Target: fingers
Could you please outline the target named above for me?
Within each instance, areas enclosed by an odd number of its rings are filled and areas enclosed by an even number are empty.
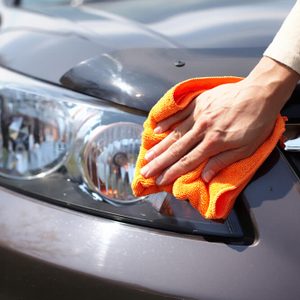
[[[157,134],[163,133],[164,132],[171,128],[172,126],[173,125],[187,118],[193,111],[195,107],[195,101],[192,101],[186,108],[180,111],[168,118],[158,123],[156,128],[154,129],[154,133]]]
[[[192,118],[187,118],[189,119],[184,120],[179,126],[160,142],[156,145],[151,148],[145,155],[145,159],[149,162],[164,152],[173,144],[183,136],[188,130],[192,128],[193,124],[193,122]]]
[[[193,170],[197,167],[204,161],[210,157],[220,152],[220,148],[218,142],[212,144],[209,138],[205,139],[196,147],[186,155],[181,155],[179,160],[174,164],[163,172],[163,174],[159,177],[157,179],[156,183],[159,185],[166,185],[174,181],[174,180],[182,175],[187,173]]]
[[[182,158],[203,139],[204,134],[208,124],[204,121],[196,125],[186,133],[183,137],[179,138],[175,143],[174,139],[173,142],[168,148],[163,150],[160,154],[141,169],[141,174],[146,178],[158,175],[171,165],[175,163],[179,160],[183,162],[185,158]],[[156,153],[152,155],[156,155]]]
[[[209,160],[204,168],[202,172],[202,179],[207,182],[211,181],[217,174],[219,172],[223,169],[234,163],[251,155],[254,151],[246,149],[244,147],[236,149],[225,151],[209,159]]]

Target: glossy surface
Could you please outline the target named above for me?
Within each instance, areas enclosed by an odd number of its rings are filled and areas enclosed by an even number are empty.
[[[31,261],[30,268],[31,279],[40,272],[39,266],[45,262],[55,264],[45,269],[60,267],[60,273],[69,277],[71,271],[74,277],[79,276],[78,272],[88,274],[97,280],[98,284],[104,284],[103,292],[96,290],[98,297],[103,293],[109,293],[109,283],[105,284],[107,280],[119,285],[121,291],[126,284],[124,296],[132,297],[132,290],[145,290],[156,292],[158,300],[161,294],[175,295],[179,298],[206,299],[230,299],[235,300],[246,299],[286,299],[286,291],[289,291],[289,299],[298,299],[300,288],[298,281],[300,244],[296,238],[300,233],[300,220],[299,216],[300,204],[300,188],[298,179],[294,175],[286,162],[277,151],[267,160],[264,170],[259,172],[245,191],[243,196],[257,224],[258,234],[256,243],[251,247],[201,241],[185,236],[141,228],[90,216],[49,205],[0,188],[0,261],[6,265],[1,254],[16,248]],[[48,277],[42,280],[31,281],[35,286],[30,288],[37,298],[43,294],[45,290],[51,295],[65,293],[74,299],[81,299],[81,287],[77,287],[80,294],[71,292],[63,281],[56,281],[54,290],[47,286],[41,291],[41,287],[45,281],[53,281],[61,276],[45,271]],[[17,269],[13,272],[1,273],[0,288],[5,291],[5,283],[14,282],[19,288],[10,290],[11,299],[16,299],[28,286],[16,280],[16,274],[20,274]],[[89,286],[82,278],[82,286]],[[87,295],[91,292],[86,290]]]
[[[43,14],[17,10],[6,12],[0,37],[0,64],[28,75],[59,84],[61,76],[80,63],[95,56],[99,56],[89,68],[89,72],[102,79],[95,83],[95,76],[90,84],[81,86],[82,91],[91,92],[104,99],[147,111],[162,93],[165,88],[169,87],[177,81],[195,76],[228,75],[245,76],[257,61],[270,41],[291,7],[294,1],[253,1],[247,4],[242,1],[202,1],[190,0],[160,1],[144,0],[140,1],[107,1],[75,7],[59,6],[36,6],[35,10]],[[178,60],[188,61],[184,67],[176,68],[173,64]],[[87,75],[83,65],[81,74],[76,72],[76,80]],[[186,52],[185,48],[193,48],[198,50]],[[163,50],[152,50],[158,48]]]
[[[300,192],[299,179],[283,156],[276,149],[240,196],[248,209],[256,230],[256,239],[253,245],[228,245],[207,240],[200,240],[187,235],[134,226],[81,213],[43,202],[0,188],[0,261],[3,270],[0,274],[0,295],[7,299],[51,299],[116,298],[143,299],[160,298],[167,294],[178,298],[207,299],[299,299],[300,292],[299,277],[300,244],[297,238],[300,234]],[[42,14],[17,10],[12,13],[2,9],[2,29],[0,35],[0,61],[2,65],[41,79],[58,84],[61,76],[78,64],[95,56],[111,53],[127,68],[130,56],[122,56],[128,48],[159,49],[196,47],[201,53],[201,58],[196,58],[200,76],[220,74],[246,75],[272,38],[294,1],[171,1],[144,1],[111,1],[73,8],[37,8]],[[145,63],[142,70],[130,69],[111,73],[111,65],[107,69],[107,74],[121,74],[121,83],[132,83],[134,91],[142,80],[132,81],[127,72],[135,70],[147,74],[152,69],[158,70],[158,63],[150,67]],[[124,99],[106,97],[108,103],[113,101],[145,111],[149,110],[150,104],[124,94]],[[171,55],[159,63],[173,70],[195,72],[189,62],[177,69],[169,64],[175,57]],[[293,119],[298,119],[299,104],[296,92],[286,110]],[[154,88],[145,84],[144,93],[148,98]],[[142,54],[136,52],[138,62],[142,63]],[[120,90],[112,89],[110,93],[120,95]],[[94,90],[103,89],[99,81]],[[54,184],[48,188],[60,192]],[[160,82],[165,82],[168,70]]]
[[[198,77],[221,76],[232,74],[239,74],[239,76],[246,76],[246,70],[254,66],[262,49],[258,48],[254,48],[247,52],[242,49],[164,49],[130,49],[117,51],[103,54],[92,58],[79,64],[66,73],[61,79],[61,83],[66,87],[81,92],[103,99],[142,110],[149,111],[152,107],[163,94],[175,84],[188,78]],[[240,68],[240,63],[243,63],[244,70]],[[177,67],[178,62],[185,64]]]
[[[143,129],[142,125],[131,122],[118,122],[98,129],[95,129],[90,138],[86,142],[82,151],[81,160],[82,173],[86,182],[90,189],[105,197],[114,203],[119,204],[134,203],[140,200],[134,197],[131,187],[134,174],[135,166],[141,143],[141,136]]]
[[[30,179],[36,177],[40,177],[59,168],[66,157],[71,141],[70,117],[66,109],[61,103],[53,101],[50,94],[42,95],[35,90],[29,90],[24,87],[16,87],[5,83],[0,89],[0,117],[1,121],[0,144],[0,174],[2,176],[14,179]]]

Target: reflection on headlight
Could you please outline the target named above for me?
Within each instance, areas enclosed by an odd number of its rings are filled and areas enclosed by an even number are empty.
[[[84,147],[82,154],[81,161],[84,177],[89,187],[111,200],[126,203],[138,200],[132,195],[131,184],[133,178],[135,165],[139,151],[141,134],[143,129],[141,125],[128,122],[120,122],[109,125],[100,127],[95,129],[90,138]]]
[[[141,125],[132,122],[128,122],[126,118],[131,118],[129,114],[100,109],[97,107],[76,102],[71,98],[55,94],[51,90],[47,91],[25,85],[16,86],[7,84],[0,87],[0,119],[1,123],[0,142],[0,175],[10,178],[19,179],[30,179],[46,175],[62,166],[71,178],[80,184],[85,182],[91,192],[95,192],[105,199],[119,203],[130,203],[140,200],[133,196],[131,188],[136,160],[139,152],[141,135],[143,129]]]
[[[68,113],[60,103],[46,99],[33,93],[29,93],[15,88],[4,88],[0,90],[0,118],[1,122],[0,143],[0,175],[7,177],[28,179],[37,176],[41,176],[58,167],[66,155],[71,139]]]

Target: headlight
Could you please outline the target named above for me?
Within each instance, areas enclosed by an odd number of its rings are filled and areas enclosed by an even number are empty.
[[[39,94],[25,87],[23,88],[12,86],[5,84],[0,90],[0,114],[1,124],[0,141],[1,145],[0,152],[0,175],[11,178],[30,179],[36,176],[43,176],[58,168],[62,164],[68,153],[68,149],[72,142],[72,137],[69,112],[63,103],[56,102],[47,96]]]
[[[15,86],[5,82],[0,89],[0,110],[1,126],[0,139],[1,143],[0,162],[0,176],[16,179],[32,179],[48,175],[64,165],[71,177],[86,184],[87,188],[98,193],[111,201],[118,203],[134,202],[140,200],[133,197],[130,186],[133,178],[134,168],[139,150],[142,125],[131,122],[125,122],[128,118],[128,114],[108,108],[78,103],[69,97],[56,94],[54,89],[42,89],[24,84]],[[119,121],[111,123],[114,119]]]
[[[113,105],[100,100],[61,88],[36,81],[0,68],[0,115],[1,121],[0,144],[0,184],[24,194],[67,207],[122,221],[175,231],[208,236],[214,236],[241,241],[245,236],[235,211],[224,224],[206,221],[186,201],[179,201],[164,192],[144,198],[134,198],[130,187],[139,150],[143,123],[145,115],[118,105]]]
[[[143,127],[138,124],[126,122],[119,122],[95,129],[89,140],[87,140],[82,150],[81,159],[82,173],[89,187],[103,196],[118,203],[125,203],[136,202],[138,199],[133,196],[131,188],[131,183],[133,179],[135,165],[139,151],[140,145],[140,139]]]

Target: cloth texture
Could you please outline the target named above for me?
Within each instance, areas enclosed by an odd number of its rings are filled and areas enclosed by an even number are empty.
[[[199,211],[201,215],[208,219],[226,219],[230,212],[235,202],[236,198],[250,180],[254,174],[275,147],[285,128],[285,120],[282,116],[278,115],[272,134],[267,139],[251,156],[234,163],[221,171],[208,183],[204,182],[201,177],[201,172],[206,163],[206,161],[194,167],[196,168],[178,178],[171,184],[163,186],[157,186],[155,181],[157,177],[145,178],[140,174],[141,168],[148,163],[144,158],[147,151],[166,137],[172,130],[157,135],[153,131],[159,122],[167,118],[186,107],[194,98],[203,92],[222,84],[237,82],[242,78],[234,77],[209,77],[207,78],[196,78],[185,81],[178,84],[169,90],[156,104],[151,110],[148,117],[144,123],[144,130],[142,136],[142,142],[136,165],[135,174],[132,184],[132,189],[135,196],[142,196],[163,191],[171,193],[179,200],[184,200],[188,199],[193,207]]]
[[[289,67],[295,71],[300,75],[300,0],[298,0],[295,4],[293,8],[283,23],[280,29],[274,38],[272,42],[264,52],[264,56],[267,56]]]

